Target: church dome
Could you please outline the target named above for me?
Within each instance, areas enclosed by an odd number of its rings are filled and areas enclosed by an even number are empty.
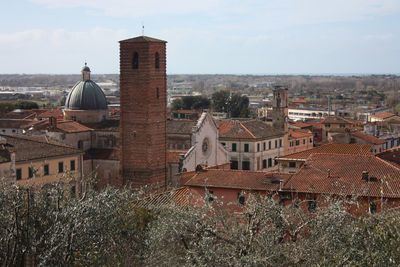
[[[66,99],[65,105],[65,109],[74,110],[107,110],[107,103],[106,98],[101,88],[94,82],[90,78],[90,68],[85,65],[82,70],[82,81],[76,83],[68,95]]]

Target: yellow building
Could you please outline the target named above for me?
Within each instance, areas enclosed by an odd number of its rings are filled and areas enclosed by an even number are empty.
[[[82,177],[82,168],[83,152],[77,149],[49,140],[45,137],[39,136],[16,136],[0,135],[3,152],[6,156],[5,149],[11,154],[9,162],[6,159],[0,163],[0,169],[8,170],[10,168],[10,175],[5,178],[9,178],[16,184],[22,186],[27,186],[40,187],[46,184],[50,184],[61,181],[70,186],[71,190],[76,193],[79,191],[79,183]]]

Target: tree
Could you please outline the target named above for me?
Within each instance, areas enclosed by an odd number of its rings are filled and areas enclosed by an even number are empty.
[[[228,112],[229,108],[230,96],[230,91],[228,90],[221,90],[212,94],[212,104],[215,111],[220,112]]]
[[[172,103],[172,106],[173,110],[187,110],[196,109],[194,110],[202,109],[206,109],[210,107],[210,100],[207,98],[203,96],[185,96],[179,99],[175,99]]]
[[[0,102],[0,113],[7,113],[15,109],[15,107],[14,103],[6,102]]]
[[[15,108],[20,109],[38,109],[39,107],[37,103],[33,101],[23,100],[19,101],[18,100],[15,104]]]

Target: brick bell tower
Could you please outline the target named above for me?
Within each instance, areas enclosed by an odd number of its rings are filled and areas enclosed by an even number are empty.
[[[120,105],[121,109],[120,126],[121,154],[121,167],[122,185],[128,185],[135,188],[147,185],[159,190],[166,188],[167,175],[166,118],[167,87],[166,82],[166,41],[156,39],[144,36],[120,41]]]

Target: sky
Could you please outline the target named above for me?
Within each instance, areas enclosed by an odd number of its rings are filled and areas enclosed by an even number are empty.
[[[0,74],[25,73],[73,74],[78,73],[86,60],[93,74],[119,73],[119,41],[141,35],[144,24],[144,35],[167,41],[167,74],[174,74],[400,74],[400,0],[198,0],[4,0],[0,0]]]

